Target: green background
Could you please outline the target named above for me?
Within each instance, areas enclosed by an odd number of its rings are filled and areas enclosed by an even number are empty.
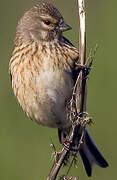
[[[8,65],[13,48],[13,40],[15,36],[15,31],[18,20],[23,14],[27,10],[40,0],[0,0],[0,180],[45,180],[52,165],[52,160],[51,156],[52,150],[50,147],[51,139],[52,138],[58,150],[59,147],[56,129],[50,129],[46,127],[39,126],[33,121],[29,120],[19,107],[13,94],[11,87],[10,78],[8,72]],[[117,139],[117,119],[116,115],[117,107],[117,77],[116,73],[117,65],[116,53],[117,49],[116,43],[117,21],[117,17],[116,13],[117,9],[117,0],[110,1],[108,0],[91,0],[87,2],[87,51],[97,43],[99,46],[95,59],[90,77],[88,81],[88,95],[87,110],[94,120],[94,124],[90,128],[93,137],[105,156],[109,162],[110,168],[104,169],[94,166],[92,180],[115,180],[117,175]],[[72,31],[66,32],[65,34],[72,42],[76,47],[78,43],[77,0],[54,0],[52,1],[63,15],[67,23],[73,27]],[[73,168],[70,172],[70,175],[74,175],[81,180],[85,180],[89,179],[86,175],[80,160],[77,169]]]

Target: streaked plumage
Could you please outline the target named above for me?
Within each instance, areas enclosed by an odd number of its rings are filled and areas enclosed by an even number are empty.
[[[17,28],[15,42],[15,47],[9,65],[10,72],[12,79],[12,86],[15,95],[20,105],[24,111],[30,118],[35,120],[37,123],[51,127],[55,127],[66,133],[71,126],[71,122],[67,118],[67,112],[66,106],[71,97],[74,84],[74,79],[73,74],[75,66],[75,62],[78,57],[78,51],[64,36],[63,38],[62,32],[71,28],[65,23],[63,18],[60,13],[52,4],[47,3],[43,3],[35,6],[24,14],[24,15],[19,22]],[[92,154],[91,147],[95,147],[87,132],[86,143],[82,147],[80,151],[81,156],[83,160],[87,173],[90,177],[91,173],[92,164],[96,164],[102,167],[108,166],[107,162],[104,159],[101,155],[97,157],[100,159],[95,158],[97,154],[99,155],[99,151],[95,149],[95,150]],[[87,145],[92,143],[92,146]]]

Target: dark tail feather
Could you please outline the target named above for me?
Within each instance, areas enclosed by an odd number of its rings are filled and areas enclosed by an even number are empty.
[[[80,150],[80,153],[84,166],[88,176],[91,176],[92,174],[92,166],[95,164],[99,166],[104,168],[108,167],[108,163],[107,162],[102,155],[93,141],[90,135],[86,129],[86,134],[85,141],[83,145]]]

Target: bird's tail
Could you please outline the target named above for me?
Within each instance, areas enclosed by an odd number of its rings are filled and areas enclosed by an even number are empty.
[[[84,143],[81,146],[79,152],[83,162],[87,175],[90,176],[92,175],[92,168],[94,164],[95,164],[103,168],[104,168],[108,167],[108,163],[107,162],[103,156],[98,149],[92,138],[87,129],[84,130],[86,130],[85,135]],[[75,130],[74,134],[75,134],[74,136],[72,146],[71,144],[72,151],[76,151],[77,150],[77,146],[79,141],[81,137],[81,134],[82,130],[81,126],[77,126],[77,128]],[[60,130],[60,128],[58,131],[59,139],[62,144],[63,139],[66,139],[66,135],[68,132],[63,131],[65,130]]]
[[[96,145],[92,139],[87,129],[86,132],[85,141],[81,148],[79,152],[83,162],[87,175],[90,176],[92,175],[92,166],[95,164],[103,168],[104,168],[108,167],[108,163],[107,162],[98,149]]]

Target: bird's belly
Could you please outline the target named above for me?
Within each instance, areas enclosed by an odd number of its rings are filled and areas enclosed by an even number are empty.
[[[63,71],[59,71],[53,72],[49,71],[51,72],[44,72],[41,74],[40,74],[39,78],[36,78],[36,90],[35,100],[33,104],[31,104],[31,112],[33,112],[32,117],[34,119],[39,123],[46,126],[53,127],[66,128],[71,125],[70,124],[67,119],[66,106],[67,102],[70,100],[72,91],[73,83],[73,82],[71,74]],[[29,116],[31,115],[30,113]]]
[[[17,98],[20,105],[26,113],[30,118],[35,120],[40,124],[45,125],[51,127],[67,128],[70,124],[67,119],[66,106],[67,102],[70,100],[72,92],[73,84],[72,76],[70,72],[69,73],[63,70],[55,70],[57,71],[47,70],[49,71],[44,71],[39,73],[35,73],[32,78],[31,73],[28,72],[30,71],[24,71],[21,75],[21,72],[17,73],[16,75],[12,77],[12,86],[14,90],[14,92]]]

